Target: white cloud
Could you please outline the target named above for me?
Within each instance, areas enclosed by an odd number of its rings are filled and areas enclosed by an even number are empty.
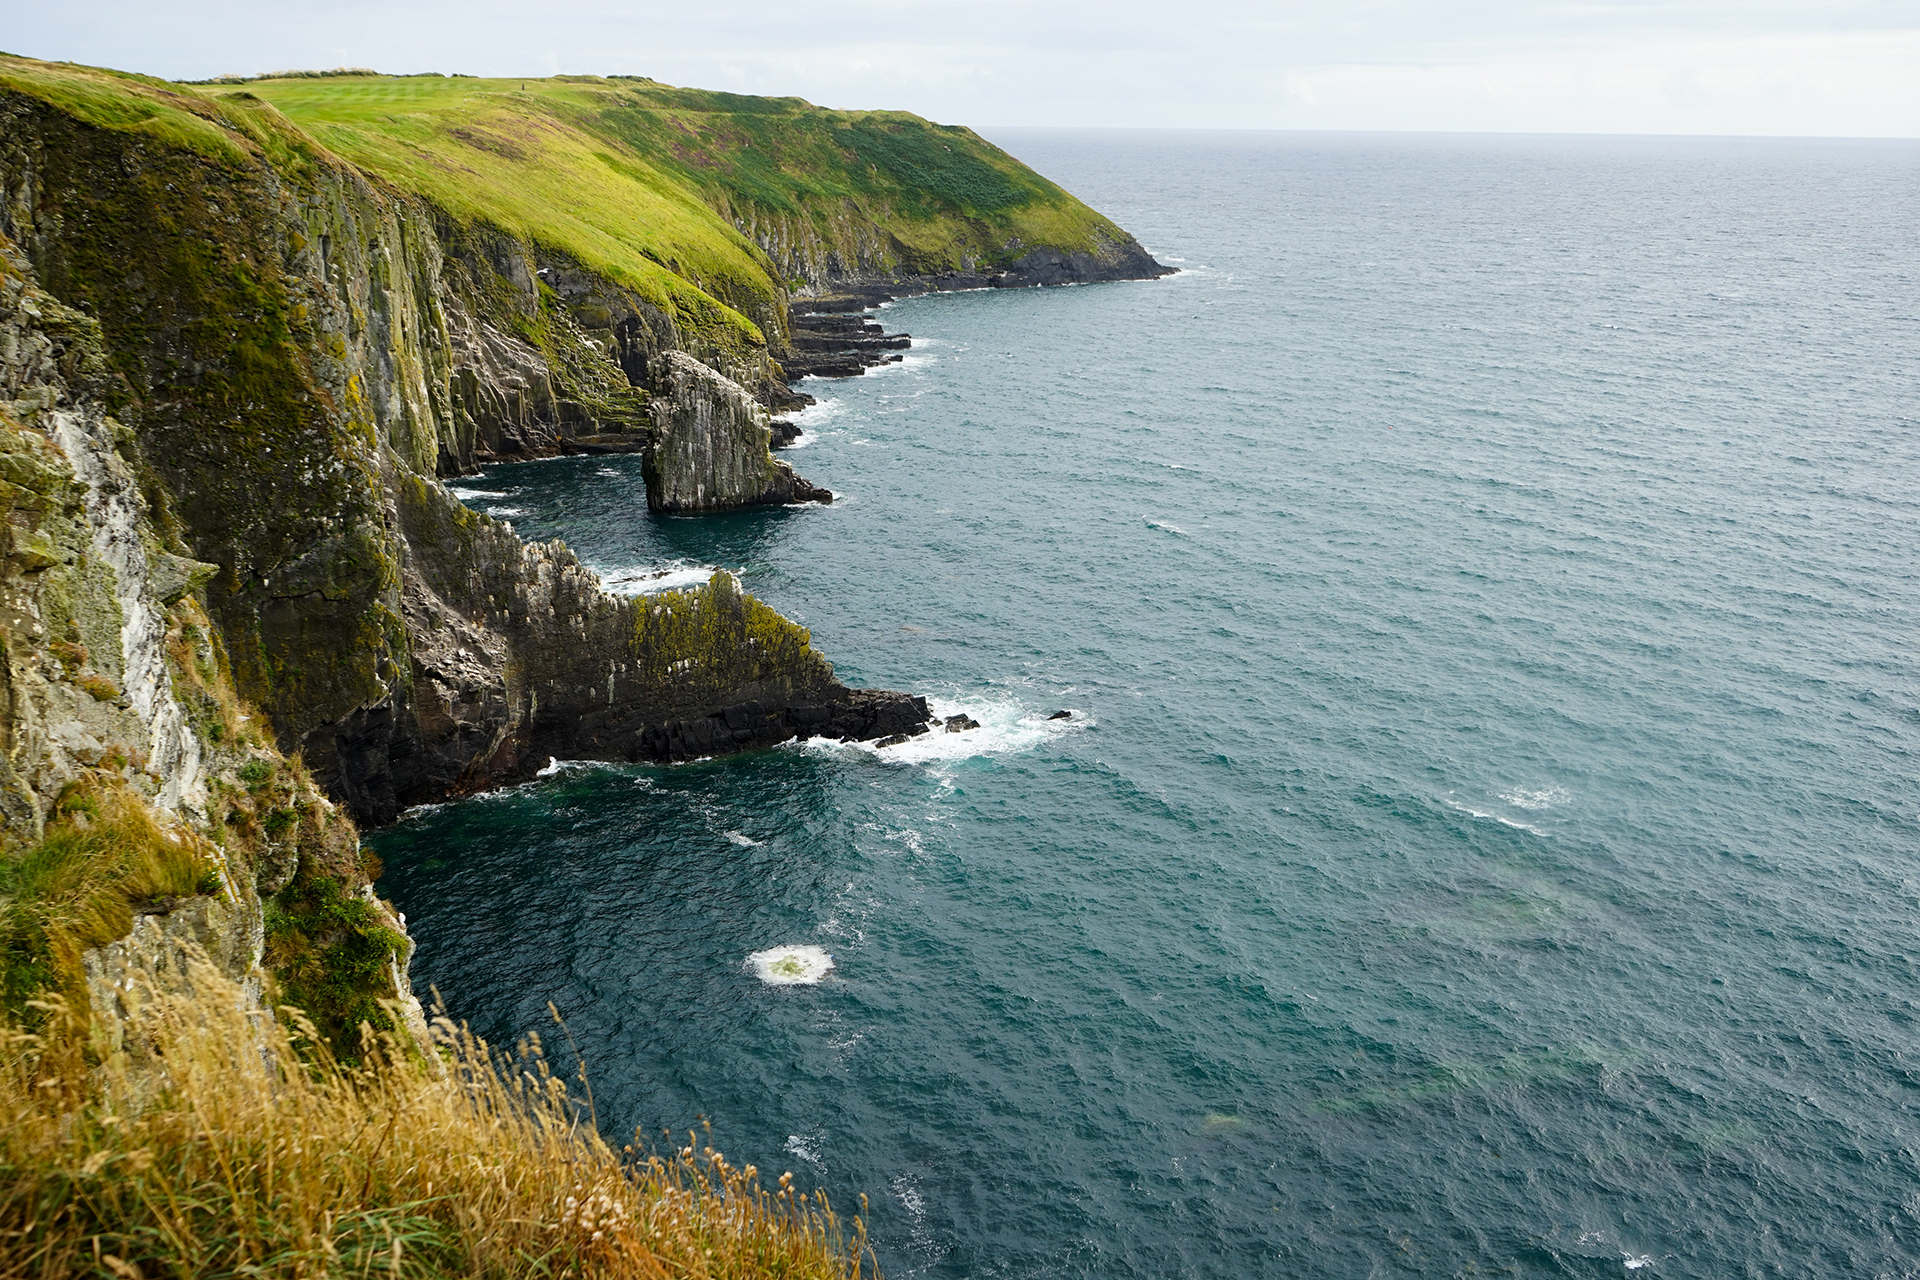
[[[1276,103],[1268,119],[1275,126],[1391,129],[1409,127],[1456,130],[1914,136],[1920,133],[1920,32],[1878,32],[1653,39],[1616,38],[1509,51],[1479,60],[1410,64],[1356,64],[1289,68],[1289,80],[1312,83],[1318,102]]]
[[[164,6],[121,0],[0,0],[6,43],[13,51],[191,78],[230,71],[347,64],[513,76],[553,71],[641,74],[676,83],[807,98],[833,106],[906,108],[942,121],[978,124],[1877,135],[1920,136],[1920,0],[1479,0],[1460,4],[1417,0],[1193,0],[1177,7],[1150,0],[715,0],[697,6],[628,0],[552,0],[531,11],[519,0],[347,0],[325,8],[257,5],[250,0],[177,0]]]

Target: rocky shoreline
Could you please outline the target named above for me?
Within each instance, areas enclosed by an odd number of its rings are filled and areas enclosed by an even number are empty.
[[[681,352],[665,352],[653,362],[652,430],[629,439],[602,436],[559,439],[562,453],[644,452],[648,457],[649,505],[654,511],[682,513],[832,501],[832,493],[814,486],[777,459],[764,471],[769,452],[793,446],[802,433],[797,423],[768,413],[812,405],[816,399],[793,385],[808,377],[846,378],[901,360],[913,343],[910,333],[886,331],[873,314],[886,303],[933,292],[1075,283],[1087,278],[1152,278],[1173,273],[1141,252],[1138,260],[1100,272],[1049,258],[1029,274],[836,281],[826,289],[790,299],[787,310],[787,344],[773,376],[750,393],[723,375]],[[624,758],[669,763],[758,749],[813,737],[896,746],[936,729],[957,733],[980,727],[962,714],[938,723],[924,698],[888,690],[848,689],[835,684],[814,701],[749,698],[671,721],[609,723],[590,715],[575,734],[547,735],[542,747],[566,758]],[[538,752],[521,754],[523,771]]]
[[[807,225],[714,211],[695,240],[709,256],[681,267],[617,253],[591,265],[557,245],[559,210],[543,235],[509,230],[326,149],[251,92],[202,94],[103,71],[0,55],[0,491],[0,627],[9,705],[0,719],[0,845],[19,852],[117,813],[136,831],[180,832],[180,876],[159,887],[117,886],[115,864],[97,869],[133,931],[58,961],[111,1023],[114,975],[204,944],[228,976],[259,993],[269,972],[326,1027],[354,1028],[388,998],[410,1007],[404,925],[376,899],[358,833],[420,805],[527,781],[551,759],[668,763],[818,737],[895,744],[936,729],[923,697],[845,687],[806,631],[717,572],[701,586],[616,595],[561,542],[535,543],[455,498],[444,482],[489,464],[566,454],[640,454],[648,513],[699,514],[833,499],[771,452],[795,438],[772,414],[809,402],[790,380],[854,375],[910,346],[865,314],[877,302],[921,292],[1165,274],[1126,234],[1056,190],[1046,197],[1090,227],[1082,254],[968,240],[953,259],[1021,253],[999,274],[919,272],[874,217],[856,211]],[[928,223],[976,237],[971,221]]]

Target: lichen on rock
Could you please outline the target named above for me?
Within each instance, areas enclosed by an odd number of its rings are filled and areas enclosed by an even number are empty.
[[[771,420],[766,410],[738,384],[681,352],[669,352],[660,358],[659,393],[651,405],[656,437],[646,465],[649,506],[661,512],[706,512],[749,506],[831,501],[831,494],[796,475],[790,465],[771,456]]]

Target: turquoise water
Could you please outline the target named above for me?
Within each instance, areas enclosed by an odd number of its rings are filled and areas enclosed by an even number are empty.
[[[797,469],[844,496],[834,506],[706,519],[650,518],[636,459],[570,459],[497,469],[460,487],[532,537],[564,536],[611,578],[722,565],[811,630],[845,680],[924,693],[984,726],[896,751],[813,745],[672,768],[567,767],[524,789],[419,813],[376,839],[419,946],[414,980],[502,1042],[561,1007],[587,1061],[606,1128],[685,1126],[705,1115],[730,1156],[870,1204],[878,1257],[889,1276],[1907,1275],[1920,1266],[1920,617],[1919,145],[1808,142],[1008,133],[995,139],[1115,217],[1184,274],[1154,283],[917,298],[884,315],[917,338],[905,365],[812,390]],[[784,946],[805,952],[782,984],[748,958]]]

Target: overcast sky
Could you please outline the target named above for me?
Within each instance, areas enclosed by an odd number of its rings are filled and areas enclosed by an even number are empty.
[[[674,84],[803,97],[836,108],[905,108],[948,124],[1920,136],[1920,0],[1471,0],[1281,0],[1266,4],[1221,0],[858,0],[763,3],[758,0],[594,0],[350,1],[293,6],[258,0],[0,0],[0,49],[183,78],[360,64],[391,72],[644,74]]]

